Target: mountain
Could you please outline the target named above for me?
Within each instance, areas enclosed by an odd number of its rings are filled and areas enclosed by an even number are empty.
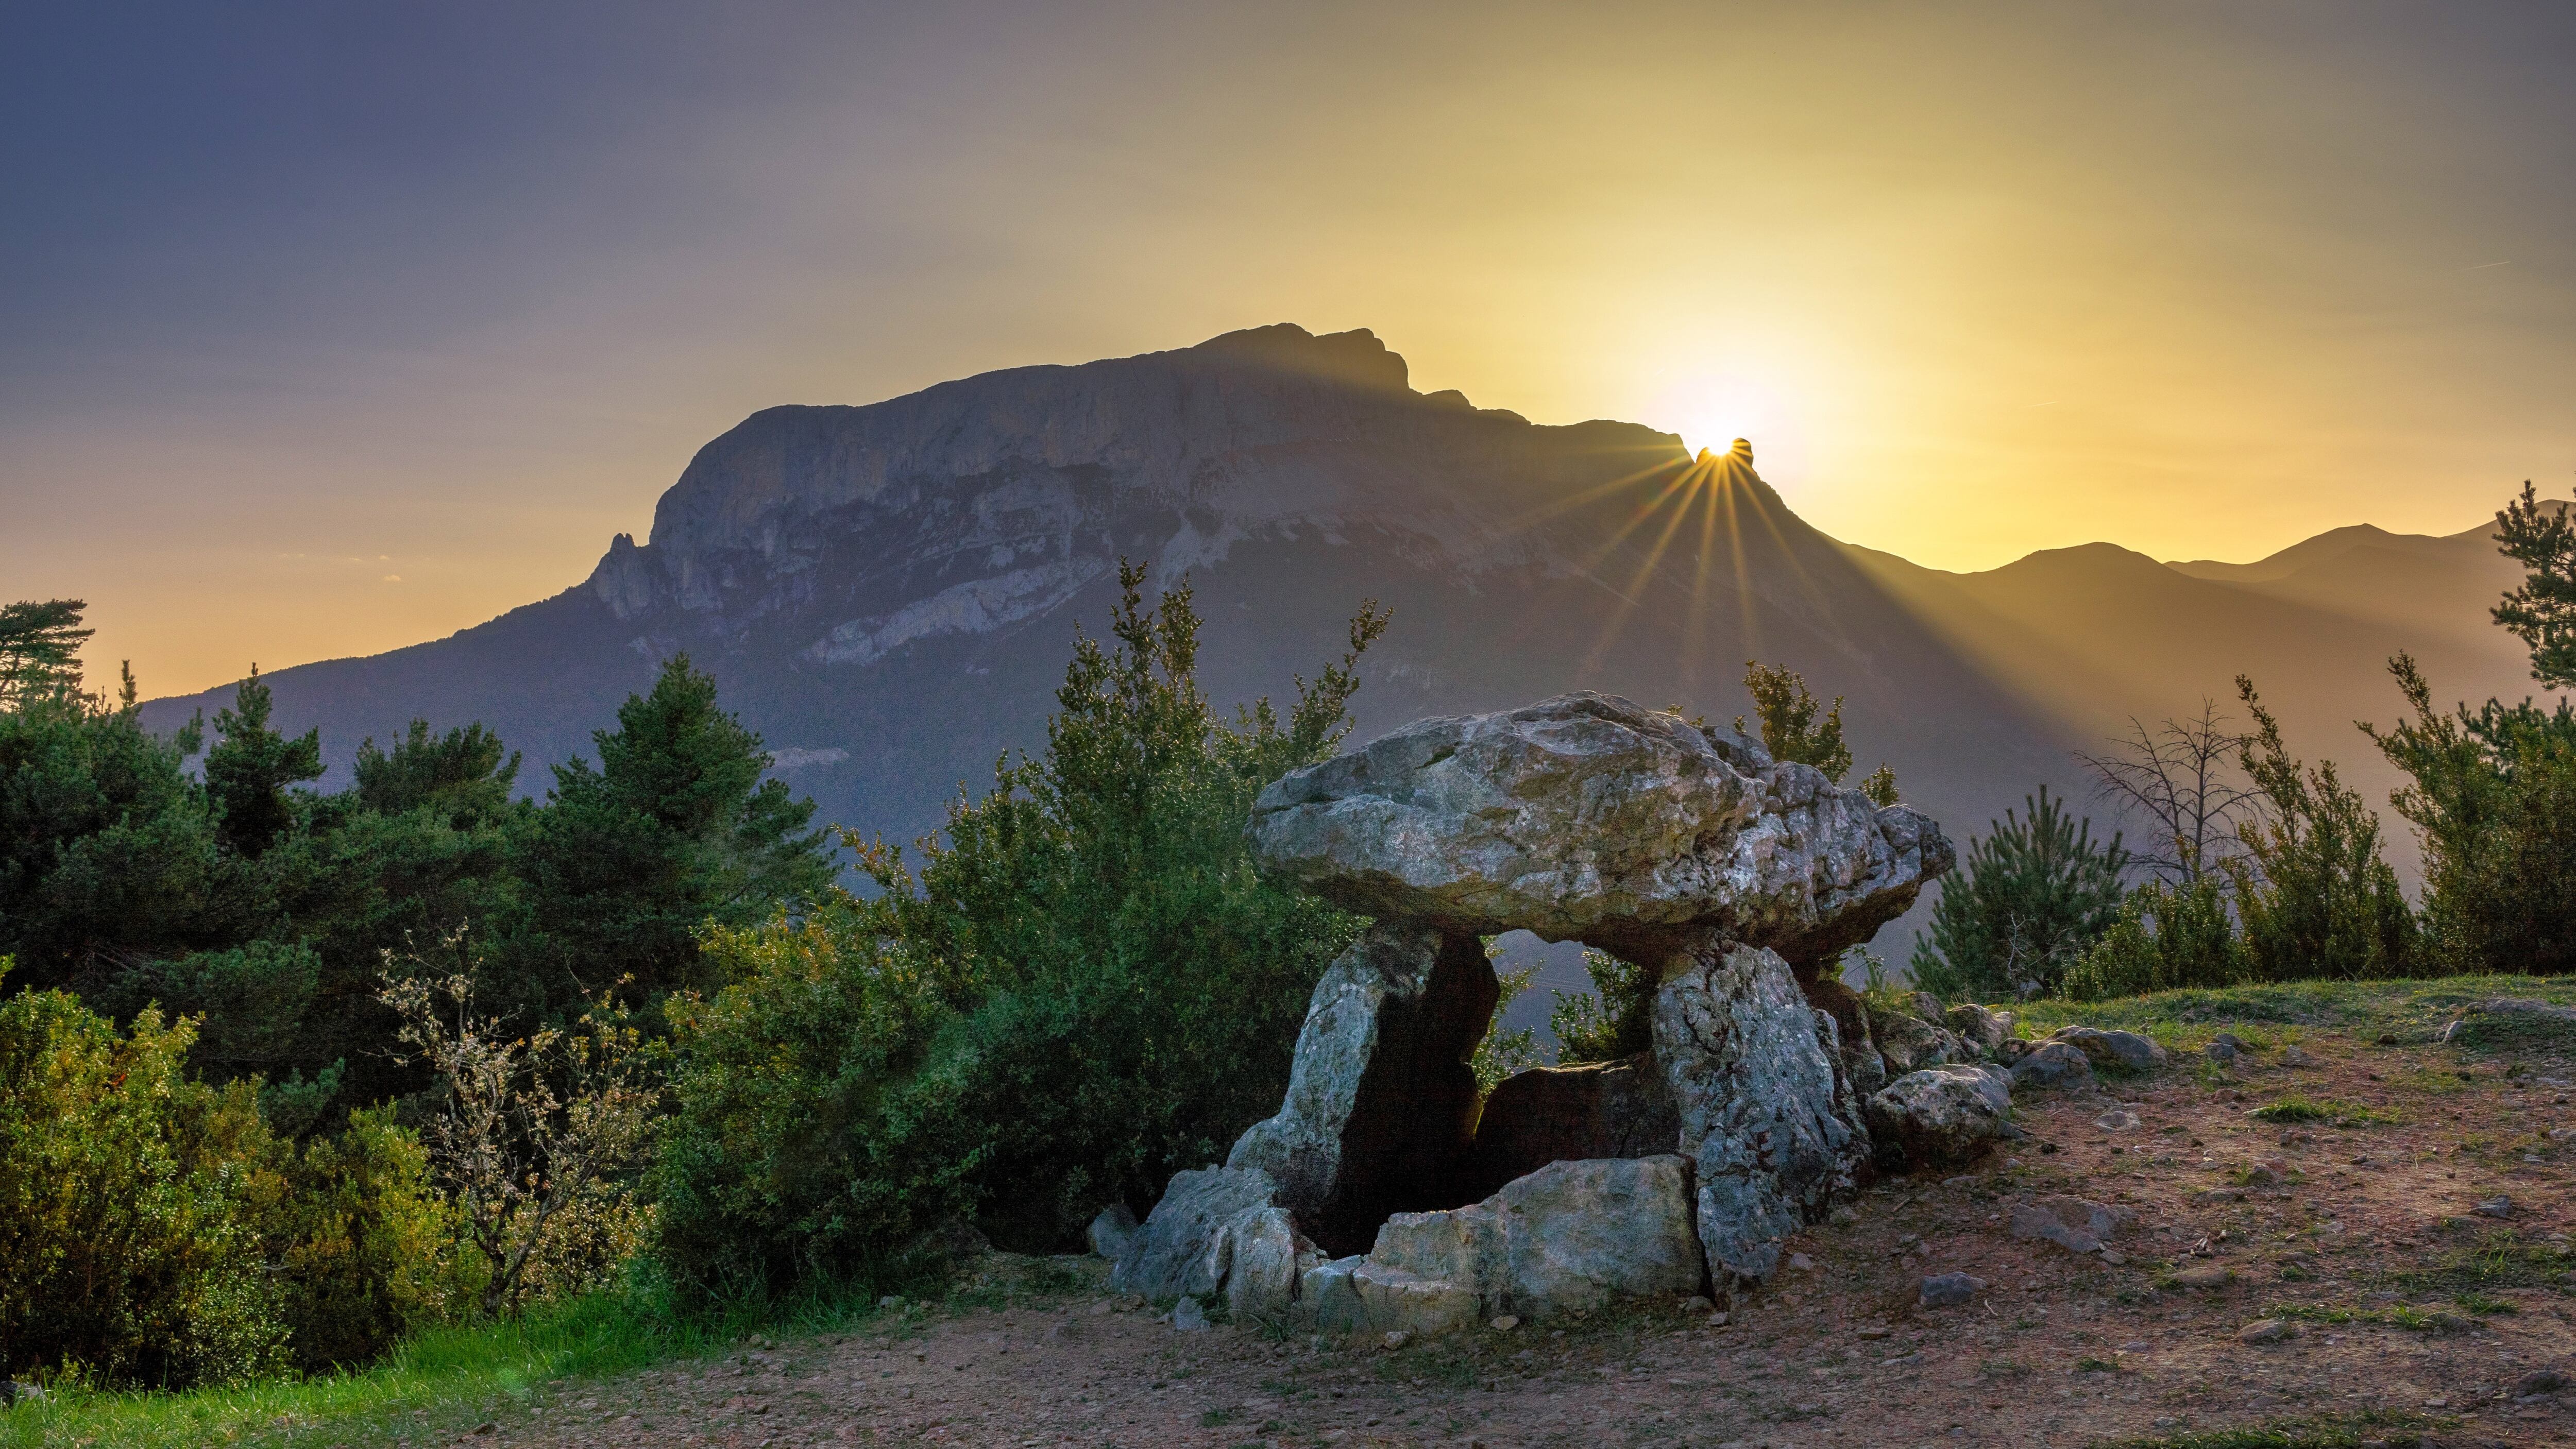
[[[1415,392],[1403,360],[1365,330],[1320,336],[1283,324],[1138,357],[995,372],[867,406],[791,406],[763,410],[703,447],[660,502],[646,542],[619,535],[586,582],[441,641],[268,675],[288,728],[319,726],[336,772],[364,736],[386,737],[416,715],[442,726],[482,719],[528,755],[533,790],[673,651],[687,650],[776,753],[777,770],[833,820],[903,839],[934,827],[960,785],[979,789],[1004,751],[1037,746],[1077,626],[1106,626],[1121,558],[1150,564],[1157,586],[1189,582],[1204,620],[1203,677],[1219,702],[1276,694],[1341,650],[1345,621],[1369,597],[1394,610],[1356,705],[1363,734],[1428,714],[1484,710],[1584,687],[1728,717],[1747,708],[1738,681],[1747,658],[1791,664],[1844,707],[1860,769],[1892,763],[1907,796],[1964,838],[2043,782],[2083,795],[2072,756],[2126,722],[2189,711],[2251,672],[2304,753],[2335,756],[2377,798],[2391,781],[2351,721],[2394,716],[2385,657],[2410,648],[2445,696],[2525,693],[2522,652],[2484,613],[2515,573],[2476,529],[2448,539],[2339,528],[2254,564],[2161,563],[2106,543],[2046,551],[1984,573],[1949,574],[1828,538],[1797,517],[1755,470],[1750,450],[1693,456],[1674,435],[1619,421],[1546,427],[1451,392]],[[162,729],[230,698],[221,690],[146,707]]]

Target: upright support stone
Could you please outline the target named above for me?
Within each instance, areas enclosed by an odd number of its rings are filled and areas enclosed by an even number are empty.
[[[1710,940],[1682,952],[1658,994],[1653,1013],[1654,1053],[1665,1070],[1679,1113],[1682,1149],[1695,1167],[1698,1233],[1715,1279],[1764,1280],[1777,1268],[1781,1241],[1824,1214],[1835,1195],[1855,1187],[1868,1159],[1869,1140],[1850,1090],[1837,1071],[1832,1018],[1810,1007],[1786,962],[1775,952]]]
[[[1264,1171],[1279,1187],[1278,1201],[1316,1242],[1336,1256],[1364,1252],[1390,1213],[1454,1206],[1459,1169],[1470,1147],[1479,1093],[1468,1060],[1485,1033],[1500,990],[1478,939],[1421,926],[1380,923],[1330,965],[1315,989],[1299,1038],[1281,1111],[1243,1133],[1228,1158],[1229,1168]]]

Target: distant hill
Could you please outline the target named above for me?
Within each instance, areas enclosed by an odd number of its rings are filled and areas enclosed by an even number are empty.
[[[618,536],[586,582],[448,638],[366,658],[314,663],[269,675],[288,728],[320,726],[334,771],[344,772],[360,737],[390,735],[411,718],[490,724],[531,761],[521,785],[537,790],[669,653],[686,649],[776,752],[778,771],[833,820],[903,838],[933,828],[961,784],[980,789],[1002,752],[1036,746],[1077,625],[1105,626],[1120,558],[1151,561],[1159,584],[1189,580],[1206,623],[1203,674],[1221,702],[1274,693],[1340,650],[1344,622],[1366,597],[1395,610],[1357,704],[1364,733],[1429,714],[1494,708],[1581,686],[1728,717],[1748,707],[1737,682],[1748,657],[1787,663],[1845,704],[1860,769],[1891,762],[1907,795],[1964,838],[2042,783],[2085,794],[2069,753],[2138,717],[2184,712],[2251,672],[2306,753],[2336,755],[2378,798],[2389,782],[2351,722],[2395,713],[2382,661],[2410,648],[2446,697],[2526,692],[2522,653],[2484,614],[2515,573],[2476,529],[2447,539],[2340,528],[2253,564],[2162,563],[2106,543],[2042,552],[1986,573],[1948,574],[1828,538],[1794,515],[1744,456],[1688,454],[1676,436],[1620,421],[1553,427],[1410,386],[1405,362],[1366,331],[1319,336],[1282,324],[1140,357],[989,373],[865,407],[773,407],[705,445],[660,503],[645,543]],[[229,699],[229,689],[151,703],[146,718],[162,729]]]

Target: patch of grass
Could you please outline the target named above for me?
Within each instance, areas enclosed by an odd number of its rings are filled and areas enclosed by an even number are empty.
[[[937,1281],[857,1282],[817,1286],[791,1297],[700,1306],[684,1305],[657,1279],[641,1275],[623,1286],[533,1310],[515,1322],[428,1330],[365,1370],[175,1393],[94,1391],[63,1384],[46,1401],[0,1412],[0,1449],[56,1449],[60,1446],[113,1445],[121,1449],[178,1449],[182,1446],[382,1445],[453,1438],[504,1411],[553,1398],[568,1380],[606,1378],[674,1360],[719,1356],[747,1344],[863,1329],[897,1339],[912,1335],[916,1307],[880,1308],[880,1293],[898,1287],[917,1298],[942,1296]],[[1018,1269],[999,1263],[988,1270],[1008,1276]]]
[[[2471,1313],[2483,1316],[2509,1315],[2519,1313],[2518,1306],[2510,1302],[2474,1292],[2464,1292],[2454,1296],[2454,1303]]]
[[[2331,1098],[2318,1098],[2299,1093],[2290,1093],[2246,1113],[2249,1118],[2272,1123],[2323,1123],[2342,1128],[2362,1127],[2392,1123],[2395,1119],[2391,1113],[2367,1105]]]
[[[2415,1290],[2453,1295],[2486,1294],[2496,1289],[2553,1286],[2576,1265],[2576,1254],[2561,1246],[2520,1242],[2509,1228],[2488,1234],[2484,1239],[2468,1247],[2456,1249],[2433,1264],[2396,1274],[2396,1280]]]
[[[1231,1407],[1217,1407],[1205,1411],[1199,1418],[1200,1427],[1218,1427],[1233,1423],[1240,1417],[1239,1411]]]
[[[2366,1441],[2384,1439],[2393,1431],[2439,1431],[2456,1427],[2459,1420],[2391,1410],[2366,1410],[2361,1412],[2278,1419],[2252,1426],[2101,1442],[2094,1449],[2355,1449]]]
[[[2121,1370],[2116,1362],[2095,1357],[2087,1356],[2078,1359],[2073,1371],[2077,1373],[2117,1373]]]
[[[2410,1305],[2398,1304],[2382,1309],[2329,1305],[2274,1303],[2264,1310],[2265,1316],[2329,1325],[2375,1324],[2418,1332],[2436,1332],[2465,1327],[2465,1321],[2446,1313],[2430,1313]]]

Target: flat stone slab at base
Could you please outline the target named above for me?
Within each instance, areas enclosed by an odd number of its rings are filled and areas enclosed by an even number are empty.
[[[1516,1180],[1480,1203],[1449,1211],[1395,1215],[1385,1224],[1370,1255],[1320,1264],[1305,1274],[1300,1305],[1319,1327],[1339,1331],[1442,1333],[1505,1314],[1533,1320],[1600,1306],[1618,1296],[1687,1297],[1700,1291],[1705,1276],[1691,1213],[1690,1166],[1676,1155],[1639,1158],[1558,1162]]]

